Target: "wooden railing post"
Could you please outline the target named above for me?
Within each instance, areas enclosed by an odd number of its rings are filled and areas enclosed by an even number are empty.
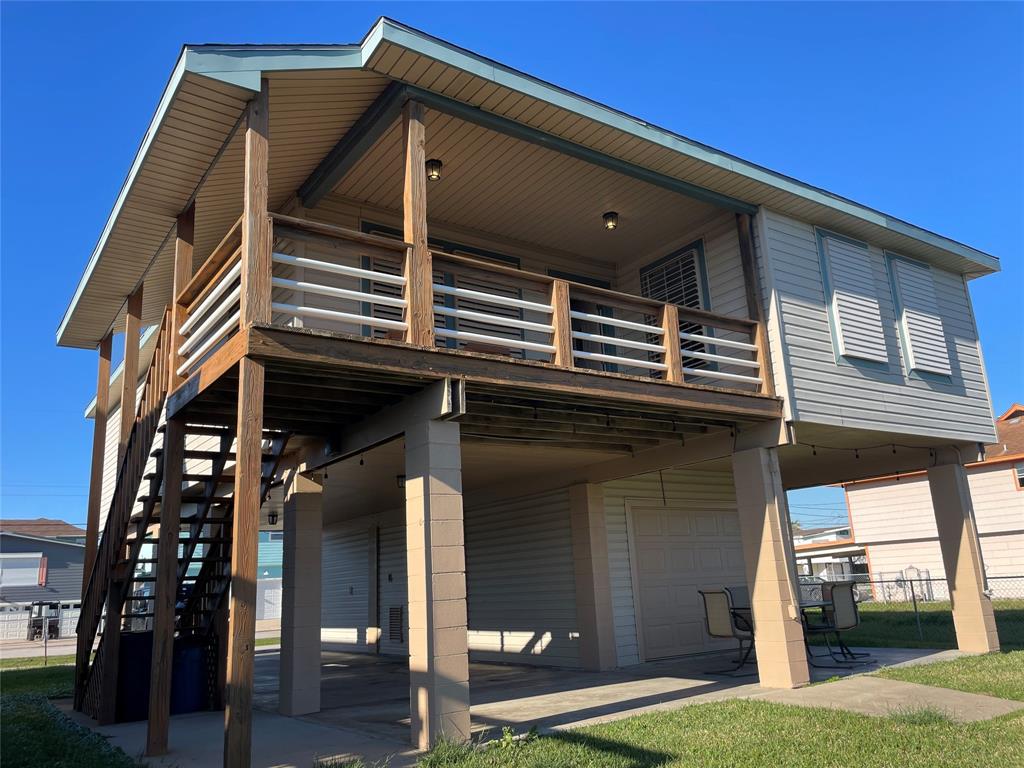
[[[130,435],[135,423],[137,414],[137,393],[139,373],[139,351],[141,320],[143,301],[143,286],[141,283],[127,299],[125,325],[119,424],[118,465],[123,459]]]
[[[554,364],[563,367],[572,368],[574,364],[572,333],[570,311],[570,292],[569,283],[562,279],[556,279],[551,283],[550,304],[552,310],[551,323],[553,328],[552,339],[552,345],[555,349],[551,359]]]
[[[684,380],[679,332],[680,328],[680,322],[678,308],[675,304],[665,304],[662,309],[661,316],[661,326],[664,332],[663,336],[665,372],[665,380],[681,384]]]
[[[244,356],[239,363],[236,458],[227,661],[223,764],[227,767],[247,768],[251,765],[253,687],[258,534],[262,467],[262,435],[264,384],[264,363]],[[250,102],[246,119],[245,156],[245,182],[242,233],[241,264],[240,323],[243,329],[255,323],[268,323],[271,317],[272,225],[268,211],[269,83],[263,79],[260,93]]]
[[[270,302],[272,262],[272,226],[268,212],[269,108],[269,82],[263,79],[260,92],[249,102],[246,115],[241,263],[240,324],[243,329],[255,323],[269,323],[271,316]]]
[[[91,470],[87,514],[87,525],[83,569],[82,595],[84,599],[96,557],[98,543],[105,455],[106,433],[109,404],[109,392],[112,336],[109,332],[101,341],[98,347],[99,354]]]
[[[748,316],[758,324],[752,334],[751,342],[757,346],[757,359],[759,363],[759,374],[762,380],[760,391],[766,394],[774,395],[775,391],[767,333],[762,302],[761,284],[755,258],[752,230],[752,219],[749,214],[737,213],[736,217],[740,256],[746,292]]]
[[[426,200],[426,188],[424,106],[416,101],[408,101],[403,110],[404,179],[403,205],[404,240],[411,245],[407,252],[404,273],[406,279],[407,321],[406,339],[408,343],[429,347],[434,347],[433,282],[432,257],[428,247]]]
[[[177,218],[170,325],[168,330],[169,366],[169,390],[173,390],[184,381],[184,376],[177,374],[182,362],[179,350],[183,342],[180,329],[187,317],[186,310],[178,301],[179,297],[192,278],[194,236],[195,204],[193,203],[182,213]]]

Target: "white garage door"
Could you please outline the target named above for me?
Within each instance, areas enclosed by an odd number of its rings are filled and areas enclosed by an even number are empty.
[[[706,635],[703,606],[698,590],[746,584],[736,510],[667,508],[659,505],[631,504],[632,551],[635,559],[634,584],[644,659],[649,660],[722,649],[735,643],[712,640]]]

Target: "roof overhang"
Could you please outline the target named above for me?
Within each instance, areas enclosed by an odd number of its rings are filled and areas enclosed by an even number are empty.
[[[937,263],[972,278],[999,270],[997,257],[643,121],[386,18],[380,18],[359,44],[274,46],[218,45],[184,46],[56,335],[59,346],[94,347],[121,314],[125,299],[142,280],[173,234],[175,216],[188,206],[237,125],[247,100],[260,86],[261,78],[272,72],[353,69],[367,70],[424,90],[434,90],[425,74],[441,66],[482,87],[464,103],[479,110],[501,112],[492,106],[500,95],[521,97],[578,120],[590,121],[595,129],[578,145],[627,163],[642,152],[660,166],[667,160],[680,170],[672,174],[683,184],[699,173],[702,185],[711,193],[727,196],[753,207],[766,207],[859,237],[886,248]],[[160,171],[147,168],[177,109],[201,109],[204,98],[216,104],[219,122],[209,129],[205,145],[195,147],[195,164],[180,168],[176,185],[155,201],[151,194],[132,196],[141,176]],[[158,315],[167,296],[147,296],[143,317]],[[121,254],[118,259],[134,258],[129,267],[120,262],[103,274],[103,262],[113,250]],[[610,148],[611,144],[633,147],[631,154]],[[83,305],[90,307],[88,319],[81,317]]]

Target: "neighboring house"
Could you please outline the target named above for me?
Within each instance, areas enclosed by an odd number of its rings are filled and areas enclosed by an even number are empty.
[[[201,639],[230,677],[209,680],[216,702],[228,697],[225,763],[248,765],[260,532],[280,514],[283,533],[280,711],[293,716],[320,710],[321,645],[409,659],[412,739],[421,746],[469,735],[469,659],[600,670],[730,647],[706,634],[700,589],[752,586],[761,685],[790,688],[808,682],[785,491],[928,467],[940,538],[959,565],[957,610],[960,648],[991,651],[998,641],[974,543],[963,465],[996,437],[967,281],[998,271],[994,256],[676,135],[385,18],[360,43],[342,46],[186,46],[56,336],[59,345],[100,350],[88,547],[99,546],[82,617],[75,705],[103,721],[114,719],[121,622],[107,622],[94,663],[89,655],[104,605],[125,612],[110,576],[134,571],[143,536],[157,542],[153,582],[158,597],[195,580],[185,601],[155,601],[154,659],[168,659],[174,634]],[[166,748],[168,700],[155,694],[149,720],[151,752]],[[109,377],[111,328],[126,334],[129,375]],[[169,691],[170,664],[153,663],[151,691]],[[142,326],[156,328],[136,356]]]
[[[74,632],[82,589],[84,545],[56,538],[36,536],[10,532],[7,525],[19,521],[4,521],[4,529],[0,531],[0,639],[30,640],[30,623],[34,617],[41,626],[40,616],[45,612],[53,616],[51,633],[66,637]],[[33,603],[48,603],[47,609],[33,608]]]
[[[844,484],[850,519],[858,544],[866,549],[872,579],[883,580],[918,578],[945,580],[946,574],[930,498],[927,477],[924,471],[886,475]],[[996,420],[997,439],[985,446],[985,460],[966,464],[974,516],[989,588],[995,596],[1019,597],[1024,586],[1024,406],[1015,404]],[[933,584],[933,593],[941,597],[946,596],[945,583]]]
[[[84,544],[86,537],[86,531],[61,520],[44,518],[34,519],[0,519],[0,532],[15,533],[42,538],[51,538],[77,544]]]
[[[864,549],[853,541],[850,526],[839,526],[811,528],[807,529],[799,528],[794,529],[792,538],[798,573],[803,576],[811,576],[829,581],[853,580],[866,578],[867,570]]]

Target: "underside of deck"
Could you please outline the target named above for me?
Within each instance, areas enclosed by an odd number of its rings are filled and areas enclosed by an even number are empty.
[[[491,354],[415,347],[399,342],[304,329],[258,326],[240,332],[208,360],[201,370],[169,397],[168,415],[197,423],[233,425],[237,417],[238,361],[245,355],[265,366],[264,426],[330,440],[344,429],[444,378],[464,380],[466,401],[460,421],[463,439],[484,439],[625,452],[684,442],[688,436],[729,429],[740,430],[755,423],[781,418],[781,402],[778,398],[592,370],[568,370],[540,362],[519,360]]]

